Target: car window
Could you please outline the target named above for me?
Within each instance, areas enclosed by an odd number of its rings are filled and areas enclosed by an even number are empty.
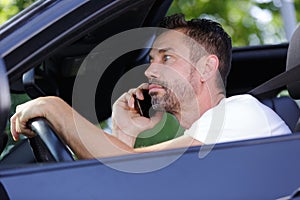
[[[285,2],[277,0],[238,0],[240,1],[232,0],[214,1],[202,0],[174,0],[167,14],[170,15],[177,13],[183,13],[187,19],[198,18],[208,18],[219,22],[232,37],[232,42],[234,47],[238,47],[286,43],[289,41],[285,31],[286,26],[291,26],[291,24],[285,24],[284,18],[290,18],[287,20],[292,21],[290,17],[295,17],[294,20],[296,24],[292,24],[294,27],[300,20],[300,14],[295,12],[295,11],[300,9],[300,2],[288,1],[290,2]],[[100,124],[109,132],[111,131],[111,120],[110,118]],[[286,90],[280,92],[277,96],[289,96],[288,91]],[[285,16],[287,11],[290,11],[289,16]],[[282,6],[286,9],[283,13]],[[167,119],[171,121],[170,116]],[[300,105],[299,101],[296,102],[299,104]]]
[[[16,110],[17,105],[24,103],[30,100],[30,97],[26,94],[17,94],[11,93],[11,107],[9,115],[10,118],[15,112],[15,108]],[[5,128],[5,133],[9,135],[8,140],[8,142],[5,149],[0,156],[0,161],[8,152],[9,154],[10,149],[14,147],[17,143],[21,141],[20,139],[18,142],[16,142],[14,141],[9,133],[10,131],[10,123],[7,123],[6,130]],[[21,140],[22,139],[25,137],[21,136]]]
[[[209,18],[220,22],[226,31],[232,36],[233,46],[238,47],[251,45],[272,44],[276,44],[286,42],[288,41],[285,31],[285,23],[282,16],[281,9],[282,6],[279,0],[227,0],[221,1],[209,0],[174,0],[167,14],[168,15],[176,13],[184,13],[187,19],[202,17]],[[0,1],[0,22],[1,24],[32,3],[38,4],[44,1],[24,0],[16,0],[14,1]],[[11,97],[12,99],[11,115],[14,113],[16,105],[20,104],[29,100],[30,98],[25,94],[17,94],[13,93]],[[155,138],[154,141],[144,141],[140,140],[138,146],[146,146],[166,139],[163,133],[161,138]],[[178,130],[178,134],[182,134],[183,130],[179,127],[171,116],[166,116],[166,120],[171,121],[174,125],[174,129]],[[111,121],[109,119],[100,123],[101,127],[110,132]],[[300,9],[300,1],[292,1],[296,11]],[[15,144],[10,137],[6,152]],[[295,12],[295,19],[297,24],[300,20],[300,16],[299,13]],[[9,132],[9,122],[6,131]],[[280,93],[280,95],[286,95],[286,93]],[[173,135],[172,138],[179,135]]]

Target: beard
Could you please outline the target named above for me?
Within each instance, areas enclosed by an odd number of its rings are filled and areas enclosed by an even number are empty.
[[[153,109],[157,111],[165,111],[171,113],[173,113],[180,109],[180,104],[178,98],[176,98],[176,95],[169,89],[164,90],[166,91],[165,94],[162,95],[155,92],[150,93],[152,100],[151,99]]]
[[[152,108],[157,111],[164,111],[172,114],[180,112],[181,108],[184,104],[185,103],[189,103],[190,98],[195,98],[195,96],[194,92],[191,88],[191,86],[186,83],[182,83],[182,81],[176,80],[172,82],[165,82],[157,80],[152,80],[148,83],[152,83],[158,85],[159,85],[166,91],[163,93],[156,92],[152,92],[148,93],[151,95]]]

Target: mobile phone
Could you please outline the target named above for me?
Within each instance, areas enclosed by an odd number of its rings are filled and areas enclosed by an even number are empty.
[[[140,115],[145,117],[150,118],[150,109],[152,108],[151,97],[148,90],[143,90],[142,93],[143,91],[144,100],[141,100],[135,97],[134,96],[135,102],[135,108],[139,113]]]

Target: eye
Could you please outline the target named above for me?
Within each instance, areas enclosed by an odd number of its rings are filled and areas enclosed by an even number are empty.
[[[163,62],[166,62],[171,59],[171,56],[169,55],[164,55],[163,58]]]
[[[149,63],[152,63],[153,61],[153,57],[149,56]]]

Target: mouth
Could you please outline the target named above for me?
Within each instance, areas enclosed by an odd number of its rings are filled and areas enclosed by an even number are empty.
[[[163,88],[163,87],[157,84],[150,84],[149,86],[149,90],[155,89],[159,89]]]
[[[167,87],[167,83],[162,81],[160,81],[156,79],[153,79],[149,80],[149,94],[153,96],[154,95],[158,95],[159,93],[163,94],[166,93]]]
[[[156,94],[161,91],[164,90],[165,90],[164,87],[158,84],[151,83],[149,86],[149,94],[151,95],[152,94]]]

